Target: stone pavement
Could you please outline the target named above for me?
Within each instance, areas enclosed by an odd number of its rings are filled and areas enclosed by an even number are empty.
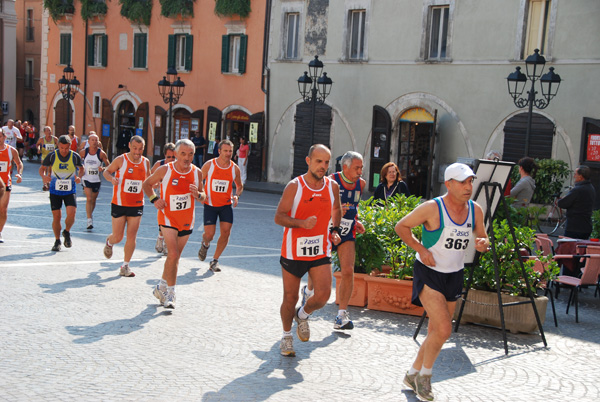
[[[36,173],[39,165],[26,162],[24,183],[14,186],[7,225],[3,232],[5,243],[0,245],[0,289],[3,299],[0,371],[0,399],[9,401],[56,400],[314,401],[416,401],[414,394],[404,389],[401,379],[411,363],[425,331],[414,342],[412,337],[418,318],[351,307],[350,312],[357,328],[344,333],[331,330],[336,310],[333,291],[329,304],[311,319],[311,340],[304,344],[295,337],[296,358],[283,357],[278,353],[281,330],[279,312],[282,290],[278,260],[282,229],[272,222],[279,195],[246,191],[236,212],[231,241],[221,261],[223,272],[214,275],[196,256],[200,241],[201,223],[191,237],[179,267],[176,310],[165,311],[151,294],[151,287],[161,275],[164,258],[153,251],[156,235],[156,211],[150,204],[146,207],[132,264],[136,278],[119,278],[118,271],[122,256],[122,244],[115,246],[113,260],[103,259],[102,243],[110,230],[110,184],[103,182],[92,233],[85,230],[85,198],[79,189],[77,220],[72,230],[74,247],[55,253],[50,251],[53,241],[49,203]],[[509,334],[509,355],[505,357],[500,330],[464,324],[445,346],[435,366],[433,386],[439,401],[600,401],[600,300],[588,289],[581,295],[580,324],[575,324],[574,313],[565,314],[566,291],[562,293],[557,304],[559,327],[555,328],[548,308],[545,327],[549,348],[544,348],[538,334]],[[198,207],[197,221],[202,221],[202,207]],[[208,252],[210,259],[216,241]]]

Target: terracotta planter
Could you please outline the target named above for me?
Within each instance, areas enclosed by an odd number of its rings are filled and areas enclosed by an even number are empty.
[[[423,308],[416,306],[411,303],[412,293],[412,281],[375,277],[372,276],[365,279],[368,285],[368,303],[367,308],[377,310],[419,316],[423,314]]]
[[[472,289],[468,291],[467,302],[461,318],[461,323],[473,323],[486,325],[501,328],[500,313],[499,313],[497,293]],[[523,305],[509,306],[504,306],[505,327],[512,333],[524,332],[526,333],[538,331],[537,323],[535,317],[532,306],[528,303]],[[539,296],[535,298],[535,302],[542,325],[545,321],[548,298],[544,296]],[[522,301],[528,300],[527,297],[512,296],[503,294],[502,297],[503,303]],[[454,317],[455,321],[458,317],[462,300],[463,299],[459,299],[456,306]]]
[[[351,297],[348,304],[352,306],[356,306],[363,307],[367,304],[367,285],[365,279],[369,275],[358,273],[354,273],[354,277],[353,290]],[[339,305],[339,284],[341,280],[341,272],[337,271],[333,273],[333,274],[336,279],[336,299],[335,303]]]

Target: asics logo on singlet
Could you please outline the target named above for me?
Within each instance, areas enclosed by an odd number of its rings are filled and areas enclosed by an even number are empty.
[[[310,198],[309,201],[311,201],[316,197],[322,197],[322,195],[318,193],[313,193]]]
[[[319,239],[304,239],[304,241],[300,244],[303,245],[307,245],[318,244],[320,243]]]
[[[178,179],[173,179],[171,183],[173,186],[177,186],[178,184]]]
[[[129,168],[128,171],[129,174],[132,174],[133,172],[133,168]]]
[[[68,168],[68,164],[66,163],[59,163],[59,169],[66,169]]]

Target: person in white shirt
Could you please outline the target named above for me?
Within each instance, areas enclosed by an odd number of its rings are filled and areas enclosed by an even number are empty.
[[[22,136],[19,129],[14,126],[14,119],[9,119],[6,126],[3,126],[2,129],[6,138],[5,143],[13,147],[13,148],[17,148],[17,140],[22,140]]]

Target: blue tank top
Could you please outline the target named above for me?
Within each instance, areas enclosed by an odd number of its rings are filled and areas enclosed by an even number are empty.
[[[342,218],[340,224],[340,228],[341,232],[340,237],[344,237],[350,234],[354,237],[356,220],[358,210],[357,207],[361,198],[362,192],[360,179],[355,183],[354,188],[348,189],[346,184],[341,176],[341,173],[337,172],[332,175],[332,178],[339,184],[340,192],[340,200],[342,207],[346,206],[348,209]]]

